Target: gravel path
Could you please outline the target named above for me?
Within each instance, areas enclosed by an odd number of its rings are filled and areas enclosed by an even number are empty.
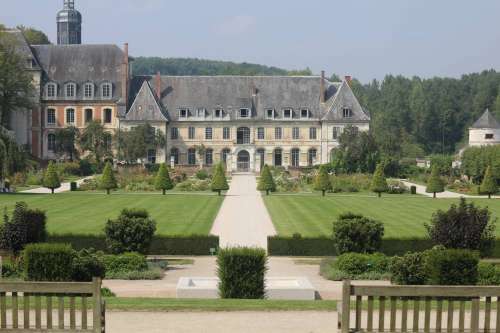
[[[229,191],[227,193],[224,201],[212,228],[211,233],[220,237],[220,247],[235,246],[255,246],[267,249],[267,237],[276,234],[276,231],[262,199],[261,194],[256,189],[256,177],[252,174],[234,174],[232,178]]]
[[[487,198],[487,196],[469,195],[448,191],[444,191],[444,192],[436,194],[436,198],[462,198],[460,197],[469,198]],[[433,197],[433,193],[427,193],[426,190],[426,186],[425,186],[410,182],[406,180],[401,180],[402,183],[409,188],[411,186],[415,186],[417,190],[417,194],[419,194],[424,195],[429,197]],[[500,196],[492,196],[492,198],[500,198]]]
[[[21,191],[21,193],[42,194],[50,194],[51,190],[47,188],[41,187],[32,189],[29,190]],[[66,183],[61,183],[61,187],[60,187],[53,192],[58,193],[70,191],[70,182],[64,182]],[[77,181],[76,181],[79,187],[82,184],[85,179],[89,179],[94,177],[93,176],[89,176],[84,178]]]

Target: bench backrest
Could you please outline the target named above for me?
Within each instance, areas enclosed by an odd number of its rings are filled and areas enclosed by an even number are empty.
[[[11,332],[25,332],[34,331],[53,332],[59,331],[72,332],[87,332],[100,333],[104,332],[105,312],[104,302],[101,295],[101,282],[100,278],[94,278],[92,282],[8,282],[0,281],[0,331]],[[91,319],[88,318],[91,313]]]
[[[350,281],[343,281],[342,301],[338,305],[339,330],[343,333],[355,331],[392,331],[455,332],[469,331],[473,333],[481,332],[490,333],[494,332],[500,333],[500,287],[492,286],[393,286],[367,285],[351,285]],[[354,321],[351,320],[351,303],[354,303]],[[496,310],[492,314],[492,301],[496,303]]]

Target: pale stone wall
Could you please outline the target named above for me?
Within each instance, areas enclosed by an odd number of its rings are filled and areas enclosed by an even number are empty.
[[[500,129],[483,129],[469,128],[469,146],[478,146],[489,145],[500,144]],[[486,139],[486,135],[493,135],[493,139]]]

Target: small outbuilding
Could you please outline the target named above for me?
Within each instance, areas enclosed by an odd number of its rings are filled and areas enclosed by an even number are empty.
[[[469,129],[469,146],[479,146],[500,144],[500,123],[488,109],[483,113],[483,114]]]

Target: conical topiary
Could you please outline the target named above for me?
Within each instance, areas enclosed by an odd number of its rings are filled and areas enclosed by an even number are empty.
[[[370,187],[371,191],[377,193],[379,198],[380,196],[381,198],[381,194],[388,191],[388,186],[384,173],[384,167],[383,163],[379,163],[376,168],[375,172],[373,176],[372,182]]]
[[[332,189],[332,185],[328,173],[327,168],[325,165],[321,165],[319,169],[319,171],[315,178],[314,185],[314,189],[322,192],[322,196],[325,196],[326,191],[330,190]]]
[[[270,169],[266,163],[263,168],[262,170],[257,189],[260,191],[265,191],[268,196],[270,192],[274,192],[276,189],[276,185],[275,183],[272,175]]]
[[[118,188],[117,187],[117,183],[113,172],[112,167],[110,162],[107,162],[104,168],[100,184],[101,189],[105,189],[107,194],[109,195],[110,194],[110,190]]]
[[[43,180],[43,186],[50,189],[52,194],[54,194],[55,189],[60,187],[61,185],[60,181],[59,176],[56,169],[55,164],[51,161],[48,166],[44,175]]]
[[[496,180],[493,176],[490,165],[488,166],[486,170],[484,175],[483,180],[480,186],[480,192],[483,194],[487,194],[489,199],[491,199],[491,195],[497,193],[498,191],[498,186]]]
[[[224,169],[221,163],[219,163],[215,168],[215,170],[212,179],[211,187],[212,191],[217,192],[219,196],[221,195],[221,191],[230,189],[229,188]]]
[[[426,190],[427,193],[433,193],[433,198],[436,198],[436,193],[439,193],[444,192],[444,183],[440,176],[438,167],[434,166],[432,169],[430,178],[428,180]]]
[[[169,190],[173,188],[173,184],[171,178],[170,178],[168,170],[165,164],[164,163],[160,165],[160,166],[155,179],[155,188],[158,190],[162,190],[162,194],[165,195],[167,189],[168,190]]]

